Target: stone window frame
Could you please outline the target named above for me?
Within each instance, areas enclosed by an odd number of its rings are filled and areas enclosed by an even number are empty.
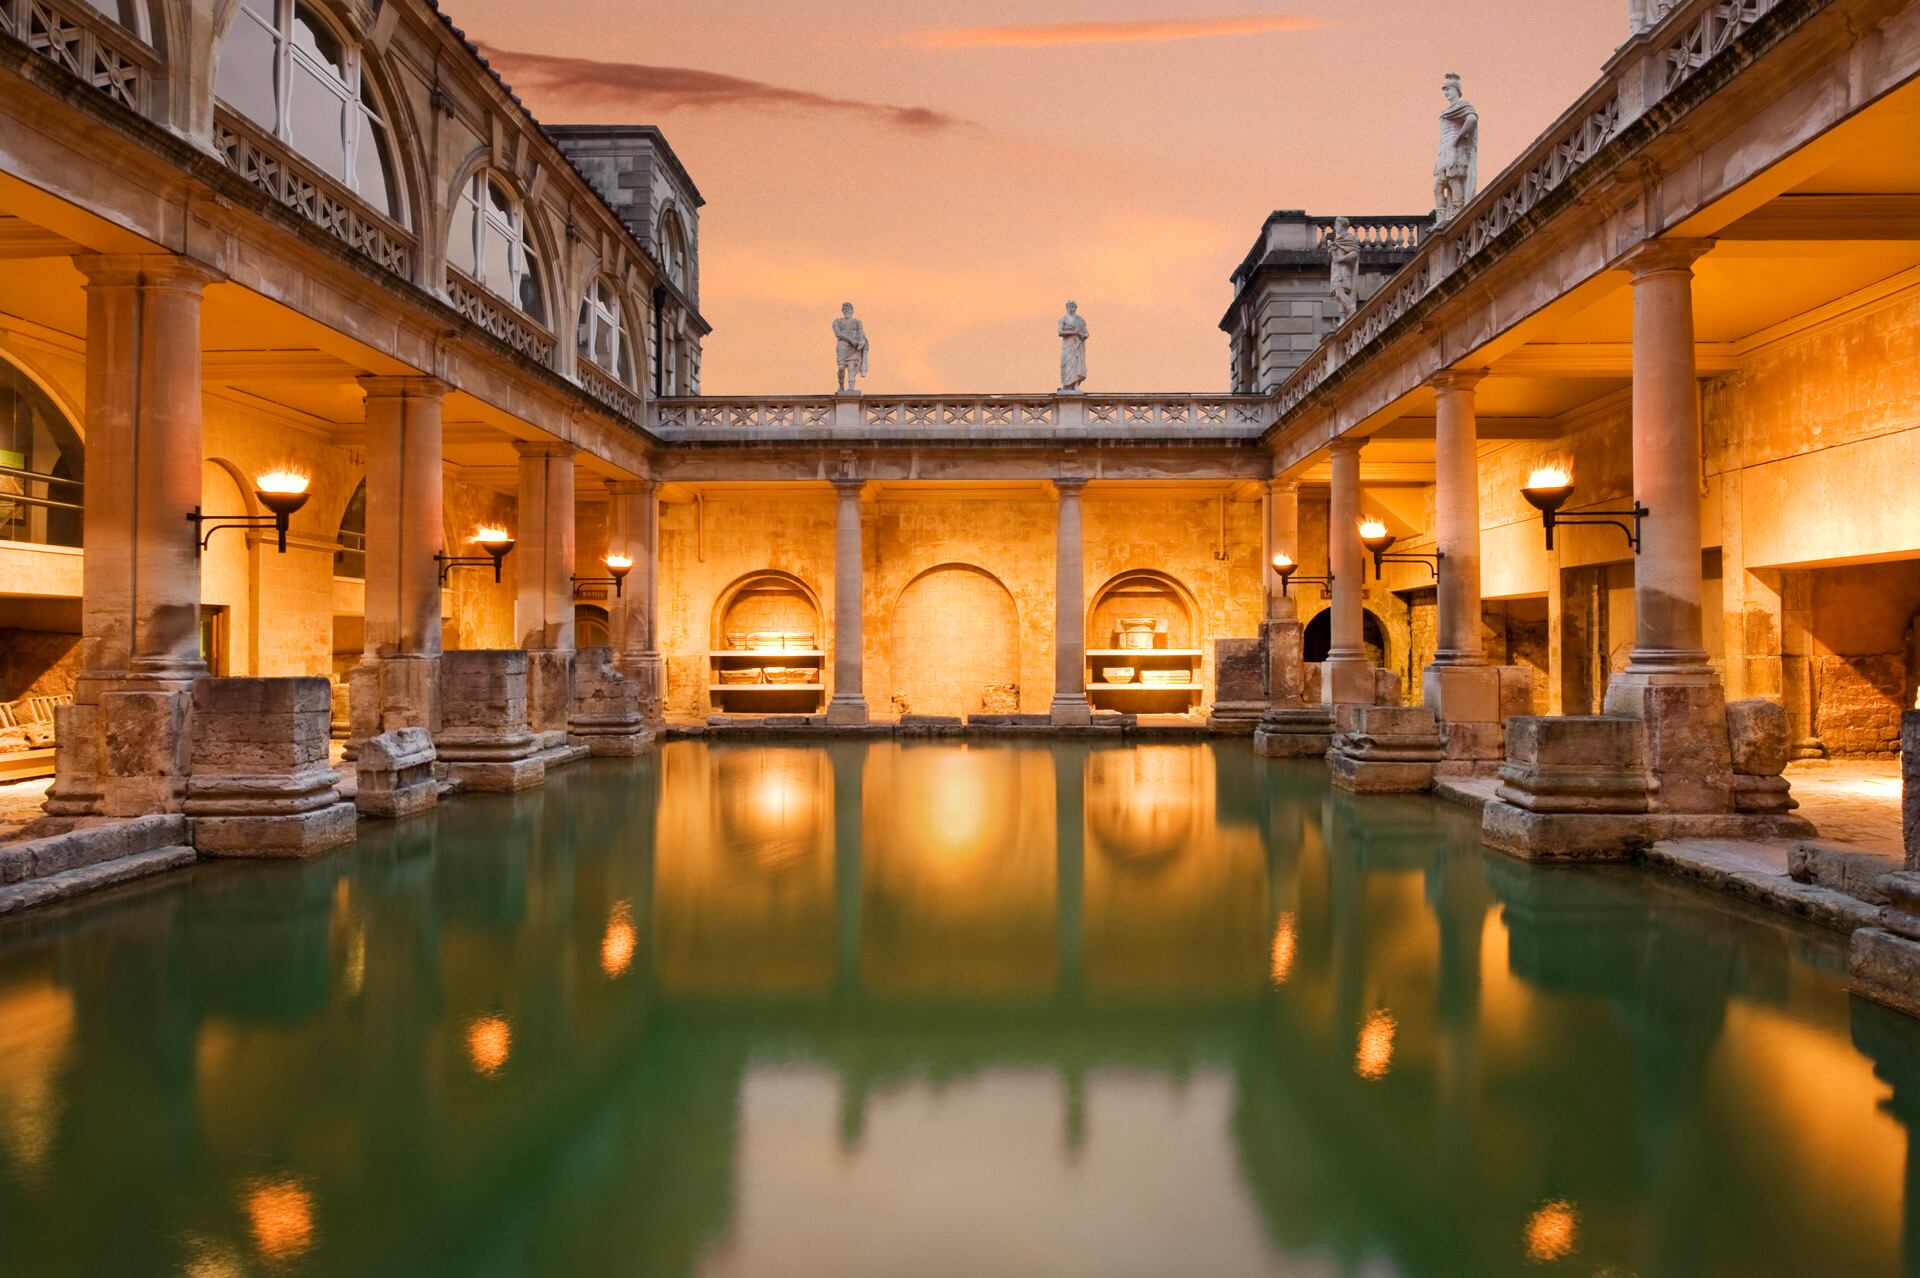
[[[632,326],[629,322],[618,285],[604,274],[597,274],[590,279],[582,297],[576,335],[576,349],[579,356],[627,389],[634,389],[640,363]],[[605,334],[612,343],[612,359],[602,359],[598,353],[599,340]]]
[[[446,258],[449,267],[465,275],[516,310],[544,326],[547,322],[547,275],[534,236],[528,209],[507,176],[483,165],[463,179],[455,195],[447,239]],[[486,264],[490,246],[496,238],[504,253],[508,280],[491,279]],[[464,230],[471,240],[464,254],[456,253],[454,246]]]
[[[220,41],[214,74],[215,96],[229,109],[280,142],[377,211],[410,229],[393,130],[378,101],[364,49],[335,25],[317,6],[301,0],[238,0],[227,30]],[[226,57],[238,47],[235,37],[242,24],[267,37],[272,47],[271,83],[275,117],[268,121],[222,93],[222,72],[231,69]],[[301,144],[295,127],[301,118],[297,90],[302,87],[325,91],[337,102],[340,116],[339,164]],[[372,173],[377,175],[385,191],[374,190],[363,166],[364,148],[371,148]],[[332,42],[333,50],[323,49],[316,36]]]
[[[152,46],[150,21],[145,0],[80,0],[83,6],[107,21],[121,28],[145,44]]]

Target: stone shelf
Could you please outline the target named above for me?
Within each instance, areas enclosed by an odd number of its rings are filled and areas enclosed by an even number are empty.
[[[820,692],[824,690],[825,685],[820,683],[789,684],[773,683],[749,684],[716,684],[709,684],[709,693],[728,694],[744,692],[753,693],[768,693]]]
[[[712,651],[710,655],[715,659],[754,659],[766,664],[781,664],[771,658],[804,659],[823,659],[826,654],[820,650],[775,650],[755,651],[740,649],[723,649]]]
[[[1199,682],[1175,684],[1155,684],[1141,683],[1119,684],[1100,682],[1094,682],[1087,685],[1088,691],[1123,693],[1137,692],[1158,693],[1181,692],[1201,692],[1204,686]]]
[[[1090,659],[1172,658],[1200,658],[1203,654],[1199,649],[1172,649],[1088,649],[1086,655]]]

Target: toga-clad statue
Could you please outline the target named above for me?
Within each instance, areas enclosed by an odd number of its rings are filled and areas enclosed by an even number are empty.
[[[1087,376],[1086,347],[1089,331],[1086,321],[1078,314],[1076,302],[1069,300],[1066,304],[1066,313],[1059,322],[1058,331],[1062,340],[1060,392],[1079,392]]]
[[[1434,173],[1435,210],[1437,223],[1446,223],[1461,212],[1477,191],[1478,115],[1471,103],[1463,99],[1460,76],[1456,73],[1447,73],[1443,89],[1450,105],[1440,115],[1440,142]]]
[[[1338,321],[1343,322],[1358,310],[1357,292],[1361,245],[1358,236],[1352,231],[1348,217],[1336,217],[1332,233],[1326,241],[1331,263],[1331,291]]]
[[[836,344],[837,390],[843,393],[857,393],[856,379],[867,374],[869,345],[862,322],[854,317],[853,303],[843,303],[841,317],[832,323]]]

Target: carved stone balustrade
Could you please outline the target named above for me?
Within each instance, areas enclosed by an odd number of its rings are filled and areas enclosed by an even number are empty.
[[[1036,395],[906,396],[879,395],[747,398],[705,397],[664,398],[651,406],[649,426],[667,439],[734,441],[749,438],[795,439],[818,436],[852,438],[873,437],[934,439],[1021,436],[1044,438],[1099,436],[1218,439],[1258,437],[1272,421],[1269,399],[1263,396],[1165,394],[1103,395],[1045,393]]]

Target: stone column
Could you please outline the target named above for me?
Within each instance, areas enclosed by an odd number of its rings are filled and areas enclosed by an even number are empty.
[[[351,747],[370,737],[398,728],[438,729],[437,673],[442,649],[441,593],[436,555],[443,547],[442,403],[448,387],[431,377],[361,377],[367,426],[365,643],[363,658],[351,676]]]
[[[1633,278],[1633,461],[1635,498],[1649,510],[1635,567],[1636,643],[1626,669],[1609,682],[1605,711],[1648,722],[1648,765],[1661,782],[1657,791],[1662,811],[1717,812],[1730,810],[1732,782],[1723,693],[1704,647],[1701,512],[1701,439],[1691,300],[1692,263],[1712,246],[1705,241],[1654,241],[1640,246],[1624,260]]]
[[[870,716],[863,689],[864,593],[861,497],[866,481],[855,478],[833,479],[837,497],[834,582],[834,689],[828,708],[828,722],[838,724],[865,724]]]
[[[650,479],[607,482],[611,499],[611,549],[630,555],[634,564],[626,579],[623,596],[614,601],[613,630],[616,666],[638,685],[643,714],[650,722],[659,719],[665,694],[664,667],[656,632],[658,560],[658,483]]]
[[[76,257],[74,262],[87,278],[87,481],[85,485],[82,671],[76,681],[74,704],[58,712],[57,777],[46,804],[50,813],[131,815],[180,811],[188,768],[188,692],[208,672],[199,652],[199,564],[194,526],[186,516],[200,504],[202,486],[201,291],[218,276],[187,258],[156,254]]]
[[[1374,669],[1365,655],[1363,621],[1364,563],[1358,528],[1361,518],[1360,456],[1362,439],[1338,439],[1329,446],[1332,464],[1328,526],[1329,558],[1332,576],[1329,654],[1322,669],[1322,702],[1329,705],[1373,703],[1376,699]]]
[[[1269,709],[1297,709],[1302,705],[1304,675],[1302,645],[1303,628],[1298,619],[1298,600],[1290,591],[1282,593],[1282,579],[1271,569],[1274,555],[1284,553],[1298,564],[1301,560],[1299,529],[1299,493],[1296,481],[1277,479],[1269,481],[1267,500],[1267,545],[1262,568],[1266,580],[1267,615],[1262,627],[1265,656],[1266,693]]]
[[[1500,669],[1487,663],[1484,649],[1481,584],[1481,534],[1474,394],[1483,373],[1449,369],[1428,380],[1436,395],[1436,547],[1439,553],[1437,595],[1437,639],[1435,657],[1423,674],[1423,701],[1440,722],[1449,757],[1485,761],[1490,769],[1502,758]]]
[[[571,576],[575,570],[575,448],[562,442],[515,442],[520,461],[516,543],[518,594],[515,619],[521,647],[528,652],[527,695],[529,724],[544,748],[564,742],[571,700],[571,664],[575,643]]]
[[[1085,616],[1084,563],[1081,498],[1087,480],[1083,478],[1058,478],[1053,481],[1058,495],[1055,652],[1056,656],[1055,690],[1050,709],[1051,721],[1057,725],[1090,723],[1091,711],[1085,692]]]

